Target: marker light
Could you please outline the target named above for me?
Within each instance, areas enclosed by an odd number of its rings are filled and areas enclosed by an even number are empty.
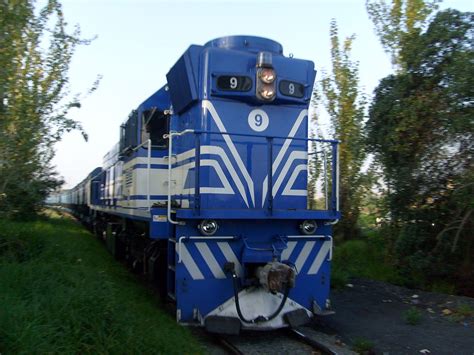
[[[263,68],[259,70],[259,77],[261,81],[267,84],[270,84],[274,82],[276,78],[276,75],[274,70],[269,68]]]
[[[300,230],[303,234],[307,235],[311,235],[314,234],[317,228],[317,225],[315,221],[313,220],[304,220],[300,226]]]
[[[265,67],[270,68],[272,67],[272,53],[268,52],[259,52],[257,56],[257,65],[255,65],[259,68]]]
[[[201,233],[202,234],[206,236],[211,236],[215,234],[218,228],[218,225],[216,221],[214,220],[203,220],[199,223],[198,228]]]

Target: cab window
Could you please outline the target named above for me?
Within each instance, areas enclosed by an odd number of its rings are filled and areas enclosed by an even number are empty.
[[[143,143],[150,139],[153,146],[157,148],[166,148],[168,143],[167,139],[163,138],[163,135],[169,133],[169,116],[162,111],[156,108],[152,108],[152,109],[144,111],[142,115],[142,124],[141,139]]]

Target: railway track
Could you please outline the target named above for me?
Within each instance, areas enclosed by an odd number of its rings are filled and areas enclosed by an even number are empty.
[[[321,354],[326,355],[337,355],[337,352],[331,349],[321,342],[318,341],[311,337],[296,329],[291,329],[287,331],[289,332],[289,334],[297,339],[302,342],[310,346],[315,350],[320,352]]]
[[[214,342],[224,350],[227,354],[238,355],[272,353],[278,354],[280,353],[307,354],[335,355],[340,353],[336,349],[332,349],[326,345],[300,330],[292,329],[279,331],[265,334],[260,332],[244,333],[239,336],[223,336],[215,335]]]

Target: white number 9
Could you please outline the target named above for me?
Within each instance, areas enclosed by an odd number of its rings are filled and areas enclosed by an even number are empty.
[[[292,83],[290,83],[289,86],[289,92],[292,96],[295,92],[295,85]]]
[[[232,89],[236,89],[238,84],[238,81],[236,77],[231,77],[230,80],[230,88]]]
[[[266,130],[269,125],[269,119],[268,114],[264,111],[260,109],[253,109],[249,114],[248,119],[248,123],[251,129],[257,132],[262,132]]]

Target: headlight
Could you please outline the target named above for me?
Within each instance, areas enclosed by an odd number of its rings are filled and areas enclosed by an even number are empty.
[[[275,89],[273,85],[263,85],[259,90],[259,94],[263,99],[268,100],[272,100],[275,96]]]
[[[269,68],[264,68],[259,71],[259,77],[261,81],[267,84],[270,84],[274,82],[276,78],[276,75],[274,70]]]
[[[304,220],[300,226],[300,230],[303,234],[307,235],[311,235],[314,234],[317,228],[317,226],[316,221],[312,220]]]
[[[198,228],[201,233],[202,234],[206,236],[210,236],[215,234],[218,228],[218,225],[216,221],[214,220],[204,220],[199,223]]]
[[[265,101],[272,101],[276,96],[276,73],[273,67],[272,62],[272,54],[268,52],[259,52],[257,56],[256,67],[257,67],[256,80],[256,95],[258,99]]]

